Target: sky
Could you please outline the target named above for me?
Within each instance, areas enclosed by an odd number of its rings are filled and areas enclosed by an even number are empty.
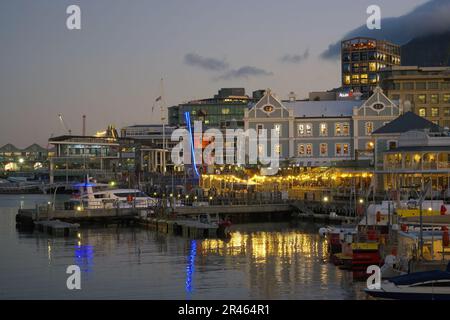
[[[0,5],[0,146],[10,142],[19,147],[25,147],[35,142],[45,146],[49,137],[67,133],[59,121],[58,114],[62,114],[73,134],[81,134],[83,113],[87,115],[87,134],[93,134],[111,124],[120,127],[137,124],[160,123],[159,109],[152,110],[155,98],[161,95],[160,79],[164,77],[164,95],[167,107],[194,99],[212,97],[221,87],[245,87],[249,96],[253,90],[271,88],[280,98],[286,98],[292,90],[302,99],[311,91],[326,90],[340,86],[340,65],[333,45],[347,35],[363,32],[368,15],[365,11],[369,5],[376,4],[380,6],[387,38],[402,35],[402,41],[406,41],[403,30],[413,23],[415,28],[423,22],[412,21],[410,12],[421,5],[419,12],[428,10],[428,0],[248,0],[244,1],[180,0],[1,0]],[[81,30],[68,30],[66,26],[66,7],[74,4],[81,8]],[[439,21],[432,28],[447,28],[446,22],[427,18],[420,21]],[[430,0],[432,5],[447,6],[450,0]],[[448,12],[439,8],[429,15],[436,15]]]

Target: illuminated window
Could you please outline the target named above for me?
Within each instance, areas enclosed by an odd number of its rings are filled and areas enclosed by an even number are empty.
[[[277,155],[281,155],[281,153],[282,149],[280,144],[276,144],[274,148],[275,152]]]
[[[335,154],[336,156],[340,156],[342,152],[342,145],[340,144],[335,144]]]
[[[430,102],[434,104],[440,103],[439,102],[439,95],[437,94],[432,94],[431,97]]]
[[[275,132],[279,135],[277,136],[281,136],[282,129],[280,128],[282,128],[281,124],[275,124],[274,127]]]
[[[352,75],[352,83],[355,84],[359,84],[360,82],[359,78],[360,80],[360,78],[358,74],[354,75]]]
[[[342,126],[342,135],[345,136],[349,136],[350,132],[350,128],[349,123],[343,123]]]
[[[368,84],[368,74],[361,74],[361,81],[360,79],[361,84]]]
[[[421,94],[417,96],[417,101],[420,103],[426,103],[427,99],[425,94]]]
[[[349,85],[351,84],[351,76],[349,75],[345,75],[344,78],[344,84]]]
[[[304,144],[299,144],[298,147],[297,152],[298,150],[298,155],[301,156],[305,155],[305,148]]]
[[[366,122],[365,125],[365,129],[366,135],[371,135],[373,131],[373,122]]]
[[[228,108],[223,108],[222,110],[222,114],[226,115],[230,114],[230,109]]]
[[[298,135],[301,136],[312,136],[312,124],[308,123],[309,124],[299,124],[298,127]]]
[[[345,156],[349,155],[350,149],[349,144],[347,143],[342,143],[344,144],[338,143],[336,144],[335,145],[335,155],[338,156]]]
[[[435,107],[431,108],[431,116],[434,117],[438,117],[439,115],[439,108]]]
[[[450,94],[444,94],[443,97],[443,102],[446,103],[450,103]]]
[[[419,115],[422,117],[426,117],[426,108],[420,108],[419,111]]]
[[[320,146],[320,155],[323,156],[327,156],[328,154],[328,144],[326,143],[321,143]]]
[[[337,136],[341,136],[342,134],[342,128],[340,123],[336,123],[335,126],[335,135]]]
[[[349,144],[343,144],[343,155],[349,155]]]
[[[375,62],[370,62],[369,65],[369,70],[370,72],[374,72],[377,71],[377,63]]]
[[[327,136],[328,134],[328,127],[326,123],[321,123],[320,126],[320,136]]]
[[[307,156],[311,156],[313,153],[313,148],[312,144],[306,144],[306,154]]]

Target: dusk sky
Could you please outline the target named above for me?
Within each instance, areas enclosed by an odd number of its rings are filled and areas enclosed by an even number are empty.
[[[248,94],[257,89],[270,88],[284,99],[291,90],[303,99],[309,91],[325,90],[340,86],[340,64],[336,58],[324,58],[324,51],[353,30],[365,24],[368,16],[365,11],[370,4],[381,6],[383,18],[404,16],[428,0],[303,0],[254,0],[250,1],[172,0],[161,1],[139,0],[88,0],[84,1],[40,0],[3,0],[0,4],[0,145],[12,143],[19,147],[25,147],[35,142],[45,146],[50,135],[61,135],[65,133],[56,116],[61,112],[74,134],[81,134],[83,113],[87,115],[87,130],[90,135],[112,123],[118,128],[128,125],[160,122],[158,109],[152,114],[153,101],[160,95],[160,77],[164,78],[166,100],[168,106],[197,98],[211,97],[222,87],[245,87]],[[66,7],[72,4],[80,5],[82,13],[82,29],[70,31],[66,27]],[[449,1],[433,0],[440,5],[448,5]]]

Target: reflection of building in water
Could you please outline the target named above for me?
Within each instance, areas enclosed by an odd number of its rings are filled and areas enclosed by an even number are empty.
[[[75,253],[74,251],[75,259],[75,264],[79,266],[81,271],[84,272],[92,272],[94,253],[94,247],[91,245],[80,245],[80,244],[75,246]]]
[[[325,296],[331,278],[339,276],[340,271],[330,267],[327,263],[321,263],[327,260],[327,242],[318,239],[316,235],[307,234],[296,231],[243,233],[236,230],[229,242],[213,239],[202,240],[198,255],[209,256],[217,254],[225,257],[226,268],[240,268],[243,264],[246,268],[245,273],[249,276],[247,286],[252,298],[265,297],[269,299],[278,298],[286,292],[295,293],[301,291],[302,296],[309,295],[319,298],[321,294]],[[313,291],[313,286],[317,286],[318,282],[324,292]],[[204,260],[199,259],[198,264]]]

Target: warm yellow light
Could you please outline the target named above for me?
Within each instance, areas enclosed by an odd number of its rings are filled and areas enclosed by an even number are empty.
[[[82,207],[81,206],[77,206],[76,209],[76,211],[81,212],[82,211]]]
[[[326,195],[323,199],[324,202],[328,202],[329,200],[329,199]]]
[[[431,213],[432,209],[431,206],[430,208],[429,206],[428,211],[430,211]]]
[[[364,199],[360,198],[362,199],[359,199],[359,203],[362,204],[364,203]]]
[[[24,163],[24,159],[22,158],[21,158],[18,160],[20,164],[23,164]]]

